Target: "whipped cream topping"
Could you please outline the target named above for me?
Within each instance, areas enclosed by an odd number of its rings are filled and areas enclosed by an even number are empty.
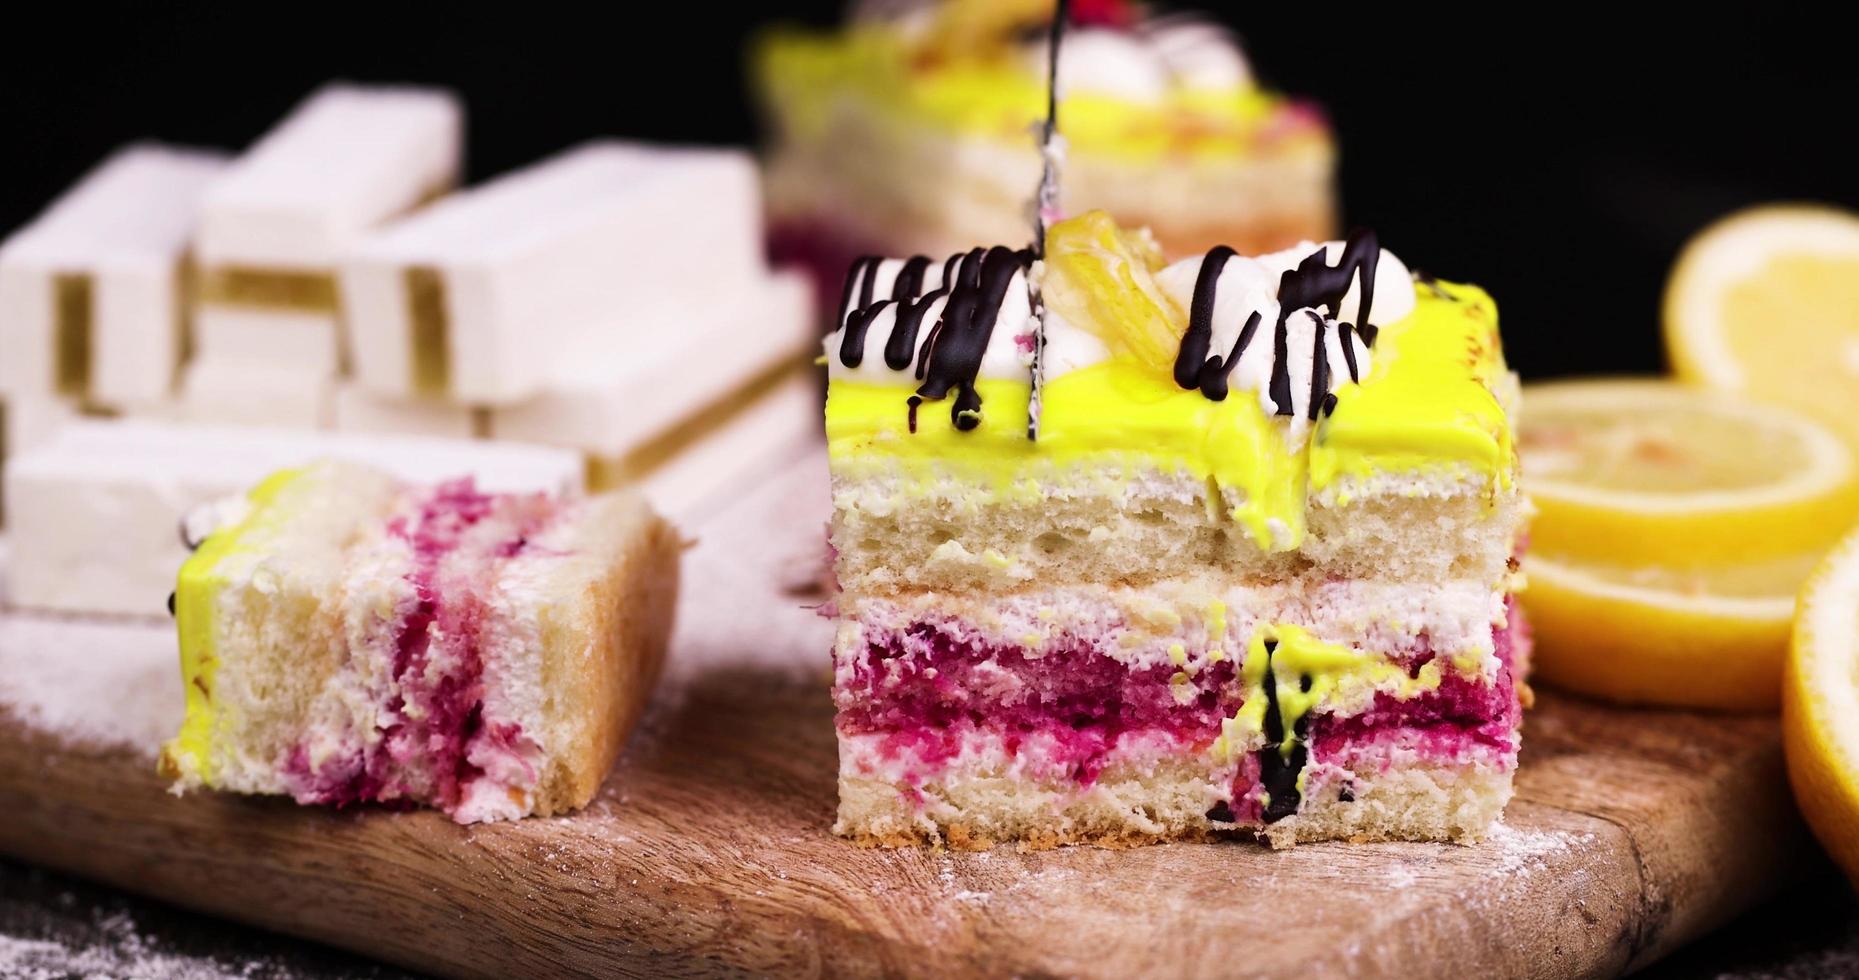
[[[1416,301],[1412,276],[1396,255],[1379,248],[1371,232],[1360,232],[1346,242],[1307,243],[1252,258],[1219,247],[1202,258],[1174,263],[1157,275],[1158,285],[1191,314],[1175,369],[1175,380],[1183,388],[1197,388],[1214,401],[1225,398],[1232,387],[1251,392],[1269,414],[1288,417],[1294,435],[1333,409],[1337,387],[1367,377],[1373,341],[1381,324],[1396,322],[1412,312]]]
[[[1248,89],[1254,87],[1254,77],[1236,38],[1223,25],[1192,15],[1175,14],[1152,19],[1141,24],[1141,31],[1169,71],[1177,86],[1197,90],[1221,90]]]
[[[1098,95],[1146,105],[1164,102],[1175,90],[1222,91],[1251,88],[1254,82],[1250,68],[1234,37],[1219,25],[1197,18],[1179,16],[1155,19],[1131,31],[1095,26],[1075,26],[1068,31],[1060,52],[1057,77],[1059,95]],[[1021,57],[1026,66],[1043,74],[1048,56],[1048,42],[1042,39],[1023,46]]]

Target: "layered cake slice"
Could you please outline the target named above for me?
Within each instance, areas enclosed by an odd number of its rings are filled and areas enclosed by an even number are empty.
[[[578,499],[480,492],[469,478],[434,486],[409,485],[361,464],[326,462],[273,475],[250,493],[187,522],[199,548],[182,568],[174,601],[188,699],[186,720],[161,760],[178,787],[289,795],[302,804],[407,803],[438,807],[462,823],[578,809],[591,799],[645,703],[659,671],[677,589],[679,540],[637,496],[617,494]]]
[[[1051,0],[950,0],[938,3],[862,3],[839,32],[780,30],[763,37],[755,50],[754,73],[768,133],[768,199],[775,252],[817,268],[828,290],[854,256],[862,253],[943,255],[982,242],[1020,242],[1027,224],[1026,190],[1037,182],[1043,160],[1030,132],[1048,116],[1048,39],[1056,4]],[[1214,20],[1185,15],[1153,13],[1142,4],[1114,1],[1073,4],[1057,70],[1058,115],[1063,119],[1064,203],[1073,214],[1099,207],[1131,223],[1147,224],[1178,255],[1197,254],[1219,242],[1258,253],[1332,234],[1334,147],[1327,121],[1313,104],[1274,93],[1258,83],[1236,38]]]
[[[839,329],[827,339],[837,621],[835,695],[840,751],[839,833],[880,844],[1133,843],[1251,829],[1279,846],[1316,838],[1473,840],[1496,820],[1511,793],[1528,641],[1510,600],[1525,504],[1517,488],[1510,410],[1516,385],[1501,356],[1494,303],[1478,288],[1414,276],[1369,233],[1248,258],[1222,247],[1169,265],[1152,242],[1093,212],[1052,226],[1042,260],[1001,247],[943,259],[860,260],[845,285]]]

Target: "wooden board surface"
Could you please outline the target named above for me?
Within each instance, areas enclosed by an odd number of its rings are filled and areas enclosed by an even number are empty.
[[[0,684],[0,851],[212,913],[313,938],[427,971],[463,976],[892,973],[950,974],[1562,977],[1614,974],[1645,963],[1760,900],[1789,879],[1809,851],[1786,789],[1773,719],[1615,710],[1544,692],[1527,720],[1518,793],[1499,832],[1481,845],[1322,844],[1277,853],[1245,841],[1132,849],[967,854],[857,849],[831,836],[835,761],[827,671],[828,626],[805,608],[824,512],[822,467],[811,458],[697,529],[673,670],[645,722],[593,806],[574,816],[459,828],[432,812],[324,811],[270,799],[167,795],[143,746],[107,744],[74,708],[36,681]],[[142,730],[135,699],[178,697],[161,683],[136,683],[168,655],[160,627],[96,627],[0,616],[0,670],[17,677],[44,659],[119,658],[111,669],[72,670],[117,705],[119,742]]]

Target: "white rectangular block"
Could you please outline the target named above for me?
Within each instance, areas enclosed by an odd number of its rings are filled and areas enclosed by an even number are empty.
[[[332,365],[337,360],[337,323],[343,307],[336,279],[337,260],[368,230],[417,208],[456,184],[462,161],[462,111],[454,95],[440,89],[335,83],[315,91],[245,153],[204,194],[195,246],[200,272],[199,296],[204,324],[199,350],[210,357],[247,357],[259,346],[278,361],[296,357],[300,345],[318,342],[313,356]],[[286,330],[240,330],[267,317],[286,324]]]
[[[194,324],[197,353],[201,358],[228,361],[249,361],[298,368],[326,376],[339,374],[340,322],[336,314],[282,309],[265,309],[226,305],[207,305],[197,309]]]
[[[0,391],[23,397],[60,396],[118,409],[170,396],[183,352],[183,262],[195,225],[200,200],[208,185],[224,171],[227,158],[211,151],[137,143],[117,151],[91,171],[34,220],[0,246]]]
[[[345,436],[251,429],[165,425],[156,423],[83,421],[67,427],[57,439],[16,459],[5,473],[6,506],[12,518],[6,596],[19,606],[70,612],[162,616],[178,570],[188,553],[179,531],[180,519],[193,507],[246,490],[271,472],[326,457],[350,459],[387,469],[404,479],[429,483],[469,474],[490,491],[580,493],[585,465],[577,453],[515,444],[373,436]]]
[[[13,395],[0,398],[0,462],[51,441],[65,425],[79,418],[81,412],[68,400],[52,396]]]
[[[332,83],[315,91],[245,153],[206,191],[196,243],[199,261],[208,271],[222,266],[332,272],[341,254],[367,229],[410,210],[456,183],[462,160],[462,110],[454,95],[441,89]]]
[[[692,525],[727,506],[747,486],[757,485],[760,479],[781,472],[784,466],[812,451],[823,441],[820,387],[815,372],[796,366],[768,392],[742,406],[740,411],[712,429],[696,434],[687,446],[636,480],[638,487],[662,514],[681,524]],[[599,471],[603,461],[596,461],[592,467]]]
[[[185,369],[180,396],[174,410],[174,418],[191,423],[309,429],[327,429],[332,423],[335,378],[324,366],[312,365],[306,367],[267,359],[199,357]]]
[[[334,427],[339,432],[395,433],[465,439],[488,437],[490,421],[488,409],[428,400],[404,399],[378,395],[351,382],[338,385],[334,402]]]
[[[341,283],[358,381],[383,395],[445,397],[459,402],[506,405],[535,396],[576,371],[584,359],[657,347],[665,340],[643,325],[684,316],[765,276],[759,182],[753,160],[745,151],[669,147],[607,140],[589,143],[449,198],[368,236],[343,262]]]
[[[493,437],[570,446],[600,457],[621,457],[788,363],[796,363],[817,348],[810,288],[802,275],[778,272],[730,297],[713,296],[652,321],[635,321],[615,326],[614,331],[640,340],[636,349],[586,357],[576,365],[574,376],[534,399],[512,407],[492,410],[491,429]]]

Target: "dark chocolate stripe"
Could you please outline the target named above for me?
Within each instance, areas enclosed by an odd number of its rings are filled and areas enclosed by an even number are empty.
[[[1177,385],[1185,389],[1192,389],[1199,385],[1211,340],[1218,279],[1227,263],[1236,253],[1229,247],[1217,246],[1204,256],[1198,272],[1190,309],[1190,316],[1173,369],[1173,375]]]
[[[924,383],[915,394],[927,400],[942,399],[953,390],[956,394],[951,411],[952,422],[959,431],[970,431],[980,424],[981,398],[973,387],[1007,291],[1014,278],[1031,260],[1031,252],[996,246],[983,252],[978,248],[967,255],[958,270],[957,278],[922,363]]]
[[[842,294],[837,317],[832,329],[837,330],[844,326],[850,314],[856,310],[854,303],[855,292],[857,285],[864,277],[867,264],[880,261],[879,257],[867,255],[860,257],[853,262],[849,269],[842,288]]]
[[[866,264],[859,291],[858,307],[862,309],[872,304],[877,274],[883,262],[882,257],[874,257]]]
[[[1281,314],[1276,320],[1274,330],[1273,364],[1268,387],[1268,394],[1274,404],[1274,414],[1284,416],[1293,415],[1295,411],[1291,397],[1288,373],[1288,346],[1287,325],[1285,317]]]
[[[847,368],[857,368],[862,363],[866,338],[871,325],[887,306],[893,305],[893,300],[884,300],[877,303],[862,307],[848,316],[843,329],[840,360]]]
[[[1311,387],[1307,415],[1311,421],[1318,420],[1324,397],[1329,394],[1329,368],[1326,343],[1327,324],[1323,317],[1313,312],[1309,315],[1315,326],[1312,348]]]
[[[919,255],[908,259],[894,281],[891,298],[900,301],[915,298],[921,291],[923,275],[930,261],[928,257]]]
[[[1267,700],[1263,729],[1265,744],[1258,752],[1261,785],[1267,795],[1262,817],[1266,823],[1273,823],[1297,813],[1301,800],[1296,784],[1307,760],[1306,737],[1309,716],[1299,717],[1292,727],[1293,746],[1288,755],[1280,749],[1286,734],[1281,706],[1277,694],[1276,672],[1270,659],[1275,656],[1277,642],[1268,640],[1265,644],[1268,665],[1263,678],[1264,693]],[[1300,683],[1308,686],[1308,677],[1300,679]]]
[[[957,253],[950,256],[944,263],[941,286],[946,289],[953,289],[958,271],[962,262],[970,253]]]
[[[902,371],[910,367],[918,353],[916,339],[923,317],[936,300],[947,295],[947,289],[938,288],[914,300],[900,300],[895,324],[885,346],[885,363],[892,371]]]
[[[1360,382],[1357,360],[1353,351],[1355,333],[1353,325],[1347,322],[1341,322],[1338,327],[1338,336],[1349,377],[1352,382]]]
[[[1228,378],[1254,337],[1262,320],[1262,314],[1255,310],[1249,316],[1231,350],[1224,361],[1218,357],[1210,359],[1202,365],[1201,374],[1196,385],[1208,399],[1215,401],[1223,401],[1228,393]]]

